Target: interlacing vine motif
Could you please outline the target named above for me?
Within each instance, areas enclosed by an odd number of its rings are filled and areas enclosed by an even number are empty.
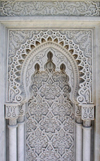
[[[40,71],[36,69],[35,73],[32,76],[30,90],[32,96],[28,103],[28,110],[26,114],[26,160],[29,161],[34,161],[38,160],[45,161],[49,160],[50,161],[74,161],[74,112],[73,105],[69,98],[70,96],[69,94],[71,90],[68,83],[68,77],[65,72],[65,67],[63,63],[59,72],[56,71],[54,63],[50,60],[48,60],[45,67],[45,71]],[[38,84],[38,80],[40,78],[42,83]],[[40,77],[41,74],[41,79]]]
[[[76,1],[77,2],[69,1],[52,1],[54,2],[48,1],[33,1],[35,2],[29,1],[31,2],[19,1],[19,2],[11,0],[7,0],[9,1],[1,1],[0,4],[0,16],[37,16],[35,15],[42,16],[76,16],[100,16],[100,4],[97,0],[97,2],[91,1],[80,1],[82,2]]]
[[[8,76],[8,93],[9,93],[8,97],[8,101],[13,102],[18,101],[18,102],[23,100],[23,97],[25,97],[24,86],[21,81],[22,81],[22,77],[21,73],[24,62],[26,61],[31,51],[37,51],[36,49],[40,47],[38,46],[44,45],[44,47],[47,42],[51,43],[51,49],[53,43],[62,47],[72,55],[77,64],[77,65],[79,72],[77,76],[78,77],[79,77],[79,82],[78,86],[80,86],[80,89],[76,88],[79,95],[76,100],[81,103],[83,102],[86,103],[91,102],[92,82],[92,30],[40,30],[10,30],[9,33],[9,47]],[[37,54],[37,56],[34,55],[34,59],[32,56],[32,62],[31,60],[30,64],[27,69],[27,76],[24,78],[27,79],[25,86],[26,87],[28,83],[29,85],[29,80],[31,76],[31,70],[35,70],[32,68],[32,64],[35,64],[35,62],[39,62],[41,65],[41,69],[42,69],[46,55],[46,50]],[[59,61],[54,63],[62,64],[60,63],[63,62],[66,64],[66,71],[68,72],[69,78],[69,83],[72,87],[73,89],[74,74],[74,70],[71,66],[71,62],[67,62],[69,61],[67,59],[65,63],[66,58],[59,53],[60,54],[56,54],[56,59]],[[55,54],[59,52],[54,50]],[[42,46],[41,49],[42,51]]]

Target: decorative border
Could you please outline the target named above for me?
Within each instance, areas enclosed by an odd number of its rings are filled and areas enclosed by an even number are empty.
[[[52,1],[45,2],[47,1],[36,1],[32,2],[32,1],[27,2],[23,1],[1,1],[0,4],[0,16],[89,16],[91,17],[96,16],[100,16],[100,2],[96,1],[96,2],[85,1],[79,2],[81,1],[72,2],[74,1],[59,1],[61,2],[56,1],[50,2]]]

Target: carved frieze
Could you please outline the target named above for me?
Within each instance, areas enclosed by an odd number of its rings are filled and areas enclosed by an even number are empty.
[[[97,0],[97,2],[91,1],[74,1],[69,2],[71,1],[53,1],[54,2],[48,1],[28,1],[30,2],[21,1],[17,2],[19,1],[7,0],[9,1],[1,1],[0,4],[0,16],[100,16],[100,4]]]

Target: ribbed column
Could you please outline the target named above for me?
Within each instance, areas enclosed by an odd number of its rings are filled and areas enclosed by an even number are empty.
[[[16,132],[17,124],[17,120],[15,119],[11,119],[10,118],[8,127],[9,129],[9,161],[17,161],[17,130]]]
[[[83,121],[83,161],[91,161],[91,121]]]
[[[24,147],[25,143],[24,145],[25,136],[24,138],[25,133],[24,129],[25,131],[24,124],[24,116],[20,116],[18,119],[18,161],[24,161],[24,149],[25,145]]]
[[[76,123],[75,122],[76,128],[76,161],[82,161],[82,124]]]

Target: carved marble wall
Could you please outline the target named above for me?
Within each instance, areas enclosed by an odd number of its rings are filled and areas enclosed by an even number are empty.
[[[70,87],[71,85],[74,89],[74,96],[77,100],[78,102],[83,103],[88,103],[92,102],[91,94],[92,90],[91,83],[92,85],[92,30],[59,30],[61,31],[55,30],[46,30],[42,31],[38,30],[37,31],[33,30],[27,30],[19,31],[21,30],[14,31],[16,30],[13,30],[9,31],[9,58],[8,65],[9,63],[8,78],[9,83],[8,88],[8,94],[9,92],[8,100],[11,101],[19,101],[21,102],[25,96],[18,97],[20,96],[21,90],[20,88],[23,88],[24,95],[26,94],[25,88],[27,89],[29,78],[30,80],[31,71],[35,62],[39,62],[42,68],[43,68],[43,60],[42,60],[45,55],[46,49],[47,47],[47,51],[50,48],[56,53],[55,58],[55,63],[57,64],[57,68],[59,68],[59,65],[63,62],[67,63],[66,64],[66,70],[70,78],[69,81]],[[26,63],[27,59],[30,60],[31,67],[27,67],[26,71],[25,72],[26,76],[22,73],[24,73],[24,68],[26,68]],[[45,48],[45,52],[41,51],[41,54],[39,54],[35,51],[41,50],[39,49]],[[32,51],[40,56],[38,56],[35,54],[34,58],[33,55]],[[60,52],[60,51],[64,54],[62,56]],[[79,94],[78,98],[77,99],[78,92]]]
[[[68,159],[74,161],[75,157],[75,137],[74,128],[75,120],[81,124],[83,120],[94,120],[94,106],[91,107],[92,99],[91,95],[92,91],[92,34],[93,34],[92,30],[54,30],[51,29],[47,30],[9,30],[9,44],[8,67],[8,91],[7,89],[8,97],[7,96],[8,102],[17,102],[18,106],[14,105],[13,107],[6,104],[6,119],[22,117],[22,116],[26,115],[26,161],[39,160],[49,160],[47,159],[56,160],[63,160]],[[22,105],[28,102],[26,108]],[[84,124],[87,126],[89,124]]]
[[[66,3],[66,0],[64,1],[58,1],[54,0],[53,2],[49,1],[50,2],[46,1],[32,1],[19,1],[19,2],[11,0],[9,2],[9,0],[7,1],[1,1],[0,4],[0,16],[32,16],[37,15],[42,16],[46,15],[51,16],[49,15],[55,16],[59,16],[57,15],[64,16],[100,16],[100,5],[99,1],[93,2],[95,1],[70,1],[72,2],[68,1]]]
[[[61,66],[59,70],[61,71],[57,72],[56,70],[56,66],[52,61],[52,53],[49,51],[47,56],[49,57],[47,62],[45,65],[45,71],[40,71],[39,66],[40,65],[36,64],[36,70],[34,75],[32,75],[32,83],[30,89],[32,96],[28,103],[29,108],[27,113],[26,116],[27,121],[26,122],[26,155],[27,161],[38,160],[50,160],[54,161],[63,160],[63,161],[67,160],[74,161],[75,155],[74,150],[75,152],[74,143],[75,145],[74,136],[74,108],[72,103],[69,98],[69,93],[71,89],[68,84],[69,79],[65,72],[65,66],[63,63]]]
[[[55,161],[99,161],[99,152],[100,142],[99,144],[100,129],[98,123],[100,120],[99,110],[100,102],[99,96],[100,90],[99,85],[99,71],[100,67],[99,58],[99,44],[100,38],[99,34],[100,24],[100,2],[95,0],[90,2],[86,1],[78,1],[74,0],[68,1],[58,1],[54,0],[48,1],[15,0],[2,0],[0,3],[0,37],[1,35],[0,44],[0,70],[1,74],[0,85],[0,89],[3,93],[0,93],[0,137],[1,135],[0,144],[4,146],[0,150],[0,154],[2,161],[31,161],[35,160],[48,161],[46,160]],[[91,126],[92,130],[92,140],[91,137]]]

